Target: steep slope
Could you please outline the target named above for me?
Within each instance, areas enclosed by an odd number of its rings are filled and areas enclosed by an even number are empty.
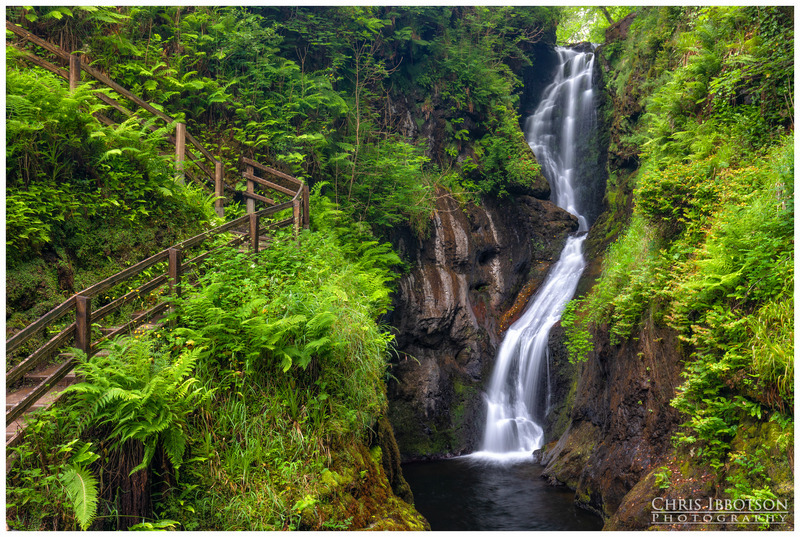
[[[685,529],[696,528],[676,519],[671,522],[651,518],[653,498],[729,500],[791,509],[793,501],[792,466],[793,349],[792,290],[793,158],[792,154],[793,110],[786,96],[792,94],[791,10],[768,8],[663,8],[642,10],[609,29],[603,51],[610,101],[609,187],[605,212],[589,236],[597,251],[617,236],[601,261],[587,271],[583,298],[565,321],[556,359],[584,362],[573,384],[567,431],[541,453],[547,478],[576,489],[576,502],[607,517],[606,529],[643,529],[657,523]],[[702,528],[721,529],[733,524],[729,516]],[[791,528],[794,520],[783,515],[772,528]]]

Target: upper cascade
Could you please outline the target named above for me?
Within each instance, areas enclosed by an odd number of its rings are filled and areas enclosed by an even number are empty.
[[[558,47],[556,50],[559,56],[560,64],[554,80],[545,90],[541,101],[535,112],[526,119],[526,138],[552,187],[554,203],[579,218],[580,231],[588,231],[589,223],[585,215],[587,201],[580,191],[589,187],[592,178],[585,176],[593,163],[585,163],[586,152],[596,129],[596,107],[593,74],[595,57],[593,52],[580,52],[570,48]]]

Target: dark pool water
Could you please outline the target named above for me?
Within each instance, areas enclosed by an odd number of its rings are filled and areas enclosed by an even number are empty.
[[[580,530],[601,530],[603,524],[601,518],[573,505],[574,492],[564,487],[551,487],[540,477],[543,469],[540,465],[530,462],[507,465],[489,464],[460,458],[441,461],[403,464],[403,473],[412,490],[417,510],[424,515],[431,525],[432,530],[457,531],[501,530],[531,531]]]

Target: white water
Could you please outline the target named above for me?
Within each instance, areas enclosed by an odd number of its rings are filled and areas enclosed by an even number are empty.
[[[545,281],[521,318],[510,327],[500,347],[487,394],[487,417],[482,450],[471,454],[471,458],[501,462],[529,459],[533,450],[543,445],[543,429],[541,423],[549,403],[548,338],[551,327],[558,321],[568,301],[572,298],[585,265],[582,249],[588,227],[587,219],[581,214],[576,194],[576,149],[586,142],[595,122],[592,77],[594,55],[563,48],[557,48],[561,65],[553,83],[545,89],[541,103],[526,124],[527,140],[551,185],[554,203],[578,217],[579,228],[576,236],[569,237],[558,261],[551,269]]]

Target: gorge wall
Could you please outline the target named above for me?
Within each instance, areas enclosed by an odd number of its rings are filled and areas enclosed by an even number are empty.
[[[544,469],[543,475],[552,485],[565,485],[575,491],[575,503],[608,519],[620,508],[626,495],[654,468],[663,463],[671,445],[670,438],[681,421],[679,413],[669,405],[680,379],[682,355],[680,342],[673,331],[645,319],[639,332],[621,345],[612,345],[607,332],[601,327],[592,334],[596,345],[583,365],[569,364],[565,347],[566,333],[559,323],[552,331],[550,339],[551,363],[554,373],[555,399],[560,402],[549,417],[546,426],[546,447],[538,454]],[[638,164],[634,150],[623,142],[642,112],[636,95],[621,94],[603,86],[605,100],[601,103],[599,136],[603,162],[615,180],[603,200],[599,217],[590,231],[586,244],[587,265],[575,296],[586,295],[600,274],[604,252],[630,218],[633,202],[631,181]],[[625,37],[635,16],[631,15],[609,28],[607,45]],[[601,79],[611,68],[601,46],[597,53]]]
[[[528,196],[519,196],[501,201],[487,198],[481,204],[462,207],[444,191],[439,191],[431,237],[421,240],[406,229],[399,229],[393,238],[394,246],[411,270],[401,278],[393,312],[388,320],[396,330],[398,356],[391,368],[392,379],[388,382],[389,415],[404,460],[445,457],[473,451],[480,438],[485,417],[482,389],[491,372],[500,337],[502,318],[513,309],[519,293],[528,294],[543,280],[550,265],[556,261],[569,233],[578,229],[577,219],[545,199]]]
[[[568,365],[564,328],[556,326],[550,335],[551,367],[555,373],[561,406],[548,421],[549,435],[546,446],[538,453],[545,477],[553,485],[565,485],[575,491],[575,504],[600,514],[606,521],[604,530],[666,529],[653,523],[653,498],[775,498],[790,505],[780,529],[793,528],[792,507],[794,494],[791,426],[779,425],[779,412],[768,418],[768,401],[751,392],[738,393],[734,374],[715,385],[725,402],[738,400],[751,405],[744,410],[728,410],[724,420],[708,408],[682,413],[672,406],[680,387],[696,378],[694,367],[702,353],[664,317],[669,299],[650,294],[633,330],[618,343],[612,343],[608,319],[591,324],[593,347],[580,366]],[[599,62],[608,76],[607,107],[602,111],[608,143],[609,186],[602,212],[585,242],[589,265],[578,288],[578,296],[588,292],[600,274],[603,254],[631,218],[634,203],[633,184],[645,182],[648,165],[639,169],[639,159],[648,159],[633,135],[646,110],[648,92],[659,85],[653,79],[661,73],[655,54],[630,55],[620,44],[645,42],[647,37],[663,32],[663,39],[676,39],[661,24],[662,18],[683,22],[676,12],[641,12],[647,19],[633,25],[634,13],[610,27],[606,35],[607,52],[599,51]],[[701,435],[699,421],[723,423],[728,429],[707,443],[692,438],[682,443],[676,433]],[[717,518],[703,526],[677,521],[669,529],[710,530],[733,529]],[[726,453],[717,460],[707,452],[715,440],[725,445]],[[706,387],[700,397],[712,399],[713,388]],[[725,368],[721,352],[712,367]],[[774,16],[788,25],[790,20],[778,11]],[[737,374],[751,374],[748,365]],[[697,302],[695,312],[708,306]],[[670,278],[679,279],[678,269]]]
[[[562,250],[568,234],[577,230],[577,220],[548,201],[550,193],[543,178],[527,192],[500,200],[484,197],[479,205],[461,206],[445,192],[439,192],[431,237],[421,240],[408,230],[396,230],[391,242],[412,269],[401,279],[390,322],[396,330],[398,357],[393,363],[388,388],[390,416],[404,460],[445,457],[477,450],[485,420],[484,392],[503,333],[523,309]],[[530,52],[534,63],[519,72],[525,84],[520,97],[521,128],[540,100],[543,90],[552,81],[559,59],[551,44],[538,43]],[[607,138],[599,135],[580,151],[583,157],[581,176],[592,177],[579,191],[591,223],[599,214],[606,182],[605,161]],[[551,371],[554,392],[546,430],[549,439],[564,431],[568,420],[566,409],[574,394],[575,367],[562,359]],[[600,79],[600,66],[596,61],[594,78]],[[605,102],[601,92],[596,92],[598,105]]]

